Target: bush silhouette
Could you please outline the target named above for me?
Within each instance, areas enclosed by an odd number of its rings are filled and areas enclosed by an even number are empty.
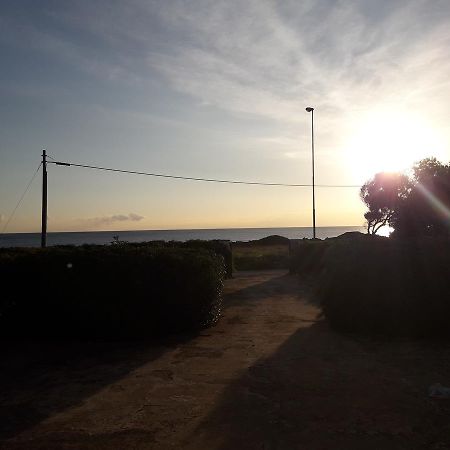
[[[322,305],[324,314],[334,327],[341,330],[375,334],[424,336],[449,334],[450,303],[447,298],[450,288],[450,279],[448,272],[450,265],[450,246],[448,240],[424,239],[411,242],[402,242],[385,239],[360,241],[351,243],[335,242],[324,254],[323,264],[324,268],[319,279],[318,297]]]
[[[4,249],[0,251],[0,272],[2,280],[2,297],[0,303],[0,332],[3,337],[13,336],[52,337],[138,337],[197,329],[213,323],[220,314],[223,279],[225,271],[223,258],[209,250],[182,248],[158,248],[123,244],[111,246],[53,247],[45,249]]]

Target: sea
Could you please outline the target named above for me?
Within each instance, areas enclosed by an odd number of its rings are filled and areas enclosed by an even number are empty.
[[[291,239],[313,238],[313,227],[286,227],[282,228],[236,228],[214,229],[195,229],[161,230],[117,231],[57,232],[48,232],[47,237],[47,246],[62,245],[72,245],[95,244],[101,245],[110,244],[116,235],[120,241],[141,242],[158,240],[167,241],[186,241],[194,239],[211,240],[247,241],[256,240],[273,235],[279,235]],[[0,235],[0,247],[40,247],[40,233],[9,233]],[[322,239],[335,237],[347,232],[358,231],[363,233],[367,230],[361,226],[341,226],[337,227],[316,227],[316,237]]]

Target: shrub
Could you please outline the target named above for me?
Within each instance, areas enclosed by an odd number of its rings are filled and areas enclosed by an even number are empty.
[[[284,245],[288,246],[289,244],[289,239],[285,237],[278,235],[271,235],[260,239],[255,242],[259,245],[274,246],[280,245]]]
[[[130,243],[129,246],[141,247],[164,248],[184,248],[209,250],[223,257],[225,265],[226,275],[227,278],[232,278],[233,264],[231,246],[229,241],[217,240],[190,240],[185,242],[175,241],[151,241],[139,243]]]
[[[324,269],[324,254],[331,244],[331,241],[325,241],[302,239],[304,240],[291,241],[289,264],[290,273],[303,274],[301,275],[310,274],[318,274]]]
[[[362,242],[378,240],[383,241],[388,240],[385,237],[370,235],[357,232],[346,232],[336,237],[323,240],[315,239],[290,240],[290,255],[289,268],[291,273],[314,275],[318,275],[325,269],[325,255],[329,248],[338,243],[341,245],[352,245],[356,242]]]
[[[397,242],[385,239],[348,242],[334,242],[325,253],[323,259],[324,269],[318,281],[320,284],[318,294],[325,315],[333,327],[341,330],[392,335],[428,336],[434,334],[448,334],[450,330],[449,324],[450,310],[449,294],[450,290],[450,241],[426,240],[407,242]]]
[[[230,242],[226,241],[218,240],[212,240],[208,241],[202,240],[191,240],[183,243],[184,248],[203,249],[212,251],[217,254],[222,256],[225,264],[226,278],[232,278],[233,268],[233,263],[232,252]]]
[[[97,337],[136,337],[197,329],[212,324],[220,315],[224,270],[223,258],[208,250],[187,248],[161,248],[123,244],[111,246],[52,247],[47,249],[4,249],[0,251],[0,272],[2,288],[2,297],[0,301],[0,332],[2,336],[43,336]]]

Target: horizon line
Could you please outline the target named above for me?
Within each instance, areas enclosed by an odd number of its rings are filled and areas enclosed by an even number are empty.
[[[129,232],[161,231],[204,231],[227,230],[269,229],[306,228],[312,229],[312,226],[280,226],[278,227],[236,227],[214,228],[180,228],[158,229],[137,229],[131,230],[127,229],[119,230],[89,230],[67,231],[48,231],[47,234],[58,233],[101,233],[108,232],[112,233]],[[326,228],[365,228],[365,225],[329,225],[327,226],[317,226],[315,227],[321,229]],[[26,232],[12,232],[0,233],[0,236],[14,234],[41,234],[41,231],[28,231]]]

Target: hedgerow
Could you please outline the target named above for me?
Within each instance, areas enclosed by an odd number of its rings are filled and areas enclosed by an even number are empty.
[[[368,334],[422,336],[450,334],[450,243],[449,239],[426,238],[411,240],[401,240],[367,236],[357,236],[357,238],[343,239],[338,238],[321,241],[304,240],[291,243],[290,271],[314,281],[314,285],[312,295],[322,307],[323,314],[334,328],[344,331]]]
[[[333,327],[341,330],[371,334],[425,336],[450,334],[450,246],[448,241],[427,240],[403,242],[388,240],[369,240],[356,242],[336,242],[327,249],[323,257],[323,269],[318,278],[318,288],[317,295],[323,309],[323,313]]]
[[[107,246],[65,246],[42,249],[0,249],[0,273],[2,292],[0,303],[0,334],[4,337],[48,337],[65,336],[78,338],[89,337],[137,337],[192,330],[207,326],[217,320],[221,309],[221,297],[225,269],[223,257],[211,251],[199,248],[163,248],[123,244]]]
[[[327,241],[303,239],[298,241],[293,240],[290,244],[289,269],[290,273],[303,275],[308,274],[318,274],[324,269],[324,260],[323,260],[325,252],[331,244],[331,241]]]
[[[137,243],[126,243],[131,246],[141,247],[164,248],[176,248],[199,249],[208,250],[222,256],[225,264],[226,278],[232,278],[233,268],[233,260],[231,246],[228,241],[218,240],[189,240],[184,242],[176,241],[152,241]]]

